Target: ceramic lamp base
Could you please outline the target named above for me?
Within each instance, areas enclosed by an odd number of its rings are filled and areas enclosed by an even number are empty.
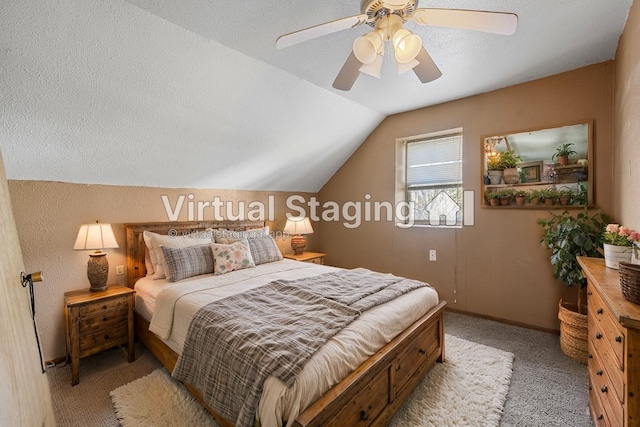
[[[88,263],[87,272],[89,281],[91,285],[90,290],[94,292],[106,290],[107,286],[109,264],[106,258],[106,253],[91,253]]]
[[[294,252],[294,254],[299,255],[303,253],[305,249],[306,245],[306,239],[304,236],[300,235],[296,235],[291,237],[291,245],[292,249]]]

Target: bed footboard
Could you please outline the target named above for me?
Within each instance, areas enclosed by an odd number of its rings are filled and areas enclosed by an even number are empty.
[[[341,382],[332,388],[301,414],[291,425],[295,427],[334,426],[385,426],[393,415],[436,361],[443,362],[445,357],[444,329],[443,318],[446,302],[442,301],[426,314],[366,361]],[[179,356],[154,334],[148,331],[149,322],[136,313],[135,324],[136,336],[156,357],[171,372]],[[190,392],[207,408],[222,427],[228,427],[234,425],[219,416],[207,406],[197,391],[186,385]]]

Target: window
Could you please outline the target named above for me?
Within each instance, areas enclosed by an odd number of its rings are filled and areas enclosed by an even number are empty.
[[[398,140],[398,177],[400,182],[397,184],[396,193],[404,202],[410,202],[413,209],[413,224],[419,224],[437,226],[461,226],[463,218],[462,157],[462,129],[457,129],[450,131],[402,140]]]

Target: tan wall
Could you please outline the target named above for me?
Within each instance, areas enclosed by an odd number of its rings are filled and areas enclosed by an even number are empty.
[[[615,79],[616,83],[614,117],[614,175],[613,179],[614,209],[621,224],[640,230],[640,200],[638,188],[640,181],[640,10],[640,1],[636,0],[630,10],[627,22],[617,50]]]
[[[45,361],[65,356],[65,346],[63,312],[63,295],[67,291],[89,287],[86,270],[89,251],[74,251],[73,247],[80,225],[98,220],[105,223],[112,223],[120,249],[105,249],[110,266],[109,283],[126,284],[126,276],[115,276],[115,266],[125,265],[125,238],[122,223],[168,221],[160,195],[167,194],[174,208],[178,196],[193,194],[195,201],[211,201],[216,195],[223,201],[232,203],[236,214],[240,201],[250,202],[259,201],[266,204],[271,193],[275,196],[275,222],[269,224],[273,230],[283,230],[285,222],[285,204],[289,193],[216,190],[172,189],[70,184],[51,182],[9,180],[9,188],[25,265],[27,271],[43,271],[45,281],[35,284],[36,314]],[[317,248],[317,234],[308,235],[308,247],[311,251]],[[277,242],[283,253],[291,253],[289,240]],[[186,222],[188,210],[184,206],[179,220]],[[204,220],[212,220],[213,212],[207,209]],[[299,193],[307,198],[313,195],[306,193]]]
[[[320,249],[325,252],[329,263],[346,267],[362,266],[427,281],[433,285],[452,308],[472,312],[545,328],[557,328],[557,305],[562,293],[569,290],[553,278],[548,252],[540,245],[541,229],[535,220],[548,214],[543,210],[493,210],[480,208],[481,172],[480,146],[481,136],[555,125],[590,118],[594,119],[595,198],[598,205],[607,213],[613,208],[610,194],[612,154],[611,147],[613,95],[613,62],[606,62],[554,76],[472,97],[389,117],[372,133],[355,153],[319,192],[320,203],[331,200],[343,204],[346,200],[363,201],[366,194],[371,194],[371,201],[394,201],[395,139],[454,128],[463,127],[464,143],[464,188],[476,193],[475,226],[458,229],[417,228],[402,230],[389,223],[369,223],[350,231],[337,222],[320,224]],[[429,249],[437,249],[437,262],[428,262]]]

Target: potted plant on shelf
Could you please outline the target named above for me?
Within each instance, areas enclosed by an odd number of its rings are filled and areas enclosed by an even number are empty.
[[[556,153],[553,153],[552,160],[557,160],[561,166],[565,166],[569,164],[569,155],[577,153],[571,147],[574,143],[564,143],[556,148]]]
[[[561,214],[551,214],[550,218],[538,219],[538,224],[542,226],[544,233],[541,244],[551,250],[550,261],[553,267],[554,277],[560,279],[567,287],[578,286],[578,298],[575,304],[560,300],[558,317],[560,321],[560,343],[562,351],[571,358],[584,364],[587,362],[587,328],[586,297],[580,291],[586,287],[586,280],[577,261],[577,256],[585,256],[602,258],[603,235],[602,230],[608,222],[607,215],[600,213],[589,215],[586,209],[575,216],[566,211]]]
[[[510,189],[505,189],[500,191],[499,190],[500,196],[499,195],[500,201],[500,205],[503,206],[508,206],[511,202],[514,192]]]
[[[536,206],[539,204],[544,195],[542,190],[536,189],[533,189],[529,190],[529,200],[531,204],[531,205]]]
[[[550,187],[541,190],[541,197],[546,207],[547,206],[552,206],[554,205],[558,195],[556,188]]]
[[[517,167],[522,161],[519,155],[517,155],[513,149],[500,153],[500,162],[504,170],[503,179],[506,184],[515,184],[520,182],[520,174]]]
[[[516,190],[514,194],[515,199],[517,207],[518,206],[524,206],[528,197],[529,197],[529,193],[525,190]]]
[[[504,167],[501,162],[501,157],[500,153],[493,153],[487,157],[487,169],[491,185],[497,185],[501,184],[503,177]]]
[[[565,206],[570,204],[572,198],[573,198],[574,194],[572,190],[568,188],[564,188],[558,191],[558,198],[560,205],[561,205]]]
[[[499,205],[500,197],[500,191],[486,191],[485,196],[486,200],[489,202],[490,206],[497,206]]]

